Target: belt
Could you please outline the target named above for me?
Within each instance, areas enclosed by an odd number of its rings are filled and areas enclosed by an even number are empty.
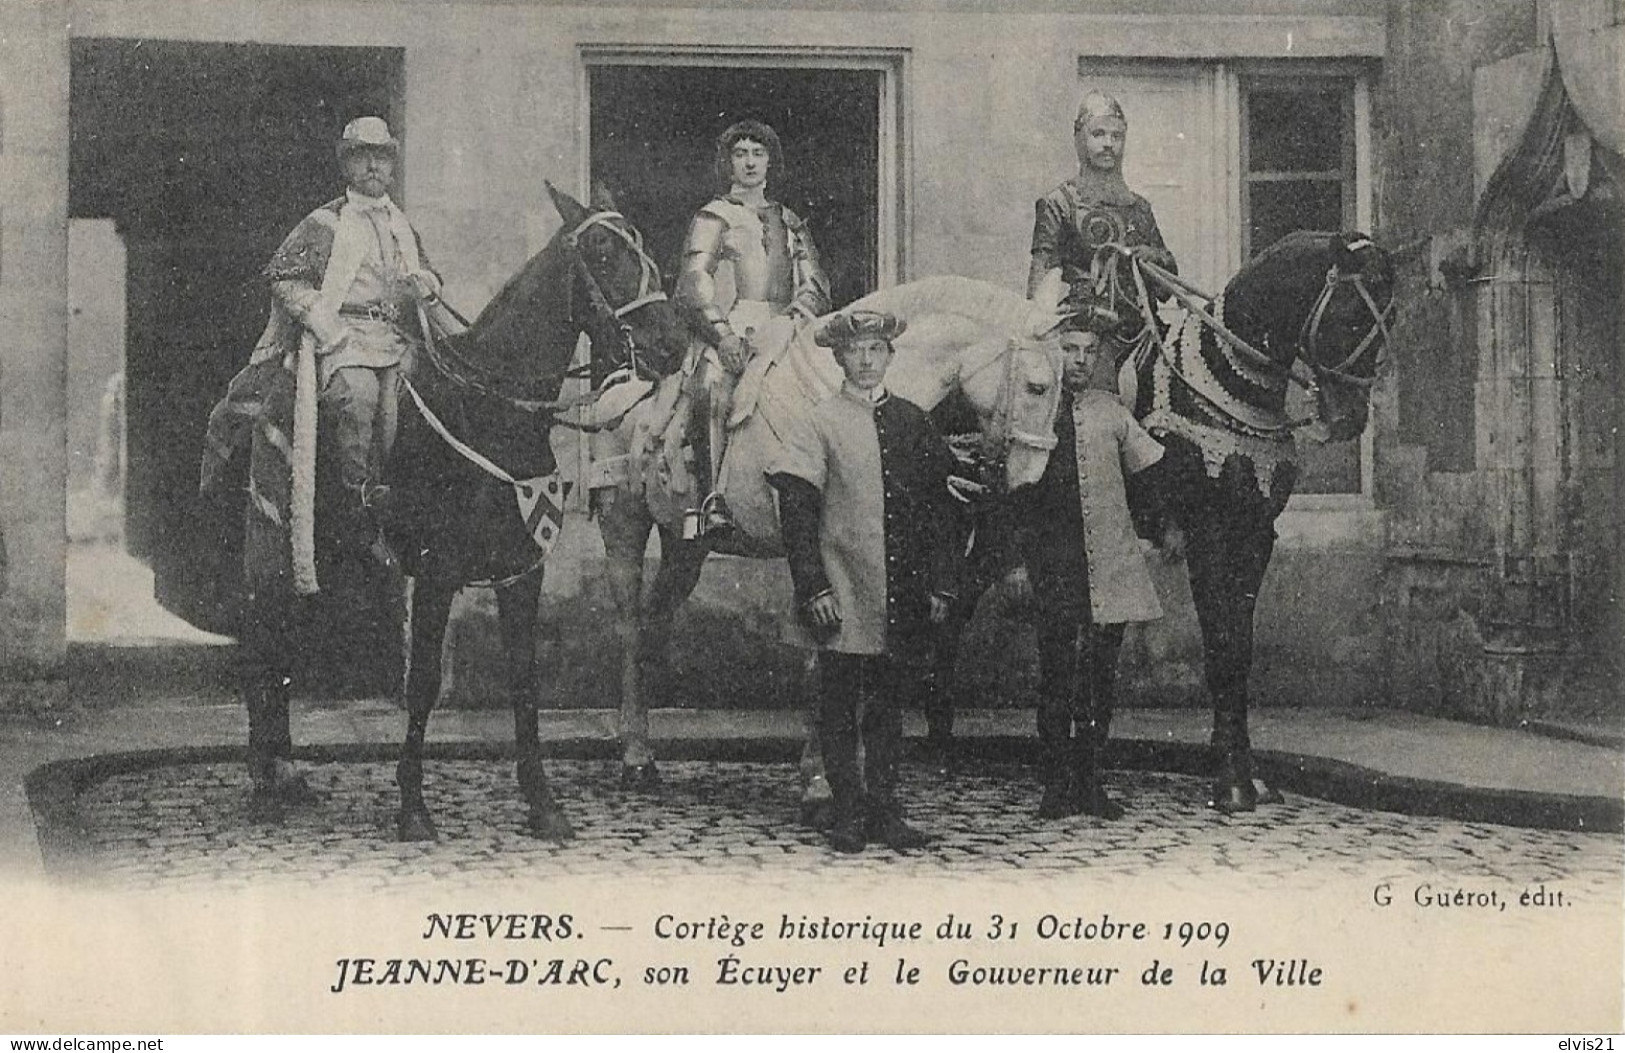
[[[338,314],[345,317],[364,318],[398,325],[406,314],[400,306],[390,303],[380,304],[345,304],[339,307]]]

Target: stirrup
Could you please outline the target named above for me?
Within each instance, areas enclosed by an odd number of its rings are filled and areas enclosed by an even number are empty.
[[[685,540],[694,540],[714,533],[725,534],[733,530],[735,525],[720,491],[712,491],[703,499],[698,508],[685,510],[683,520],[683,536]]]

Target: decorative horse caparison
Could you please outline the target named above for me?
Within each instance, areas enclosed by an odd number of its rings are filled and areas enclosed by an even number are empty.
[[[583,331],[592,343],[591,376],[600,383],[614,373],[660,375],[686,350],[689,336],[660,288],[659,273],[607,193],[595,191],[592,211],[548,185],[564,224],[554,238],[516,274],[464,332],[428,340],[403,396],[398,435],[384,472],[392,493],[382,526],[413,584],[410,603],[410,660],[405,690],[409,722],[396,774],[401,796],[397,834],[404,840],[433,839],[437,834],[422,794],[423,754],[428,718],[440,692],[443,644],[453,597],[466,585],[489,585],[496,591],[509,697],[514,717],[518,781],[532,835],[560,841],[574,832],[548,785],[539,744],[536,681],[536,634],[544,551],[515,494],[531,481],[545,481],[556,472],[548,435],[552,426],[571,421],[574,400],[558,398]],[[289,576],[283,571],[252,586],[242,634],[246,658],[243,691],[250,715],[250,766],[255,772],[286,770],[291,751],[288,705],[291,630],[304,602],[288,587],[266,588],[265,581]],[[248,510],[250,544],[268,525],[252,506]],[[254,458],[276,455],[256,429]],[[256,793],[279,794],[256,774]],[[286,565],[287,533],[273,547]],[[339,565],[330,550],[319,567]],[[363,562],[352,543],[349,560]]]
[[[681,515],[702,496],[685,489],[678,459],[685,412],[677,405],[684,376],[670,377],[656,389],[631,387],[600,402],[596,413],[618,425],[602,434],[594,453],[600,488],[598,504],[621,647],[621,730],[623,785],[648,790],[659,778],[649,738],[650,699],[669,681],[670,644],[675,612],[696,586],[706,556],[713,552],[781,559],[776,500],[765,478],[787,422],[839,388],[842,375],[832,353],[812,341],[816,326],[808,325],[775,362],[757,358],[739,379],[730,421],[731,436],[719,483],[738,529],[728,541],[682,538]],[[907,323],[886,378],[887,389],[930,411],[957,389],[979,418],[996,491],[1036,482],[1055,442],[1053,419],[1059,396],[1060,352],[1055,330],[1062,318],[1059,304],[1064,288],[1054,283],[1031,301],[991,283],[944,275],[872,293],[850,307],[892,312]],[[810,720],[802,763],[804,806],[810,816],[827,795],[816,723]],[[647,593],[642,579],[649,531],[658,530],[661,542],[658,572]]]
[[[1227,814],[1279,800],[1278,790],[1256,784],[1247,719],[1256,600],[1273,551],[1274,525],[1292,492],[1297,472],[1294,428],[1305,423],[1288,417],[1288,387],[1296,382],[1313,397],[1322,437],[1337,441],[1357,438],[1367,423],[1370,391],[1385,343],[1395,281],[1393,258],[1365,235],[1300,232],[1289,235],[1250,260],[1212,303],[1174,275],[1138,261],[1120,262],[1120,252],[1110,246],[1096,259],[1096,288],[1119,312],[1144,322],[1133,364],[1136,417],[1165,445],[1167,465],[1156,492],[1135,492],[1132,498],[1143,515],[1168,517],[1183,530],[1189,581],[1203,641],[1205,681],[1214,707],[1212,805]],[[1170,293],[1186,307],[1186,320],[1164,338],[1147,291]],[[1121,282],[1122,266],[1140,269],[1138,281]],[[1299,362],[1313,378],[1305,382],[1293,371]]]

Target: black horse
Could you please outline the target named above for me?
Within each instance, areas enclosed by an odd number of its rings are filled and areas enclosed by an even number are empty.
[[[1146,276],[1186,304],[1187,321],[1166,339],[1153,323],[1143,296],[1129,295],[1126,307],[1146,320],[1145,341],[1135,359],[1135,415],[1168,449],[1153,492],[1131,489],[1131,501],[1140,517],[1166,516],[1183,531],[1189,579],[1203,640],[1205,681],[1213,703],[1214,807],[1226,813],[1253,810],[1259,802],[1248,729],[1248,683],[1252,664],[1255,603],[1274,548],[1274,523],[1291,495],[1297,475],[1295,428],[1311,422],[1323,438],[1341,442],[1358,437],[1367,423],[1370,391],[1385,341],[1395,275],[1392,256],[1363,234],[1297,232],[1268,247],[1238,271],[1209,309],[1195,300],[1195,290],[1154,266],[1141,265]],[[1288,419],[1288,387],[1296,382],[1313,396],[1317,416],[1312,422]],[[1279,800],[1278,793],[1265,787],[1265,801]],[[1294,369],[1307,366],[1307,381]]]
[[[597,386],[623,370],[656,377],[677,363],[689,337],[660,287],[658,270],[606,191],[595,190],[590,210],[548,184],[563,224],[549,244],[523,266],[465,331],[437,336],[430,330],[402,394],[398,435],[385,470],[388,498],[377,511],[387,540],[413,584],[410,602],[410,657],[405,689],[409,721],[396,775],[401,795],[397,834],[405,841],[437,836],[422,794],[423,750],[428,720],[441,688],[442,648],[453,598],[466,585],[490,586],[496,590],[509,696],[514,716],[518,779],[531,834],[560,841],[574,832],[547,784],[539,741],[536,681],[536,628],[545,551],[558,529],[564,498],[549,440],[550,428],[573,421],[575,400],[559,398],[582,332],[592,341],[589,375]],[[294,595],[285,569],[254,576],[255,547],[286,566],[289,534],[251,506],[248,511],[250,587],[242,634],[246,662],[242,688],[250,718],[249,762],[257,799],[272,812],[309,795],[301,780],[288,776],[292,751],[288,708],[297,627],[310,598]],[[378,575],[344,516],[317,513],[318,570],[341,583],[345,569]],[[318,473],[319,510],[326,511],[333,472]],[[256,438],[253,459],[274,465],[276,451]],[[286,399],[293,383],[278,378]],[[287,476],[286,450],[279,471]]]

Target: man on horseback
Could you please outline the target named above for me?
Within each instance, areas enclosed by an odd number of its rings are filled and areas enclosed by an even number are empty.
[[[293,766],[289,713],[290,676],[287,671],[295,645],[296,598],[317,592],[313,532],[318,453],[334,470],[346,502],[322,533],[336,540],[338,554],[360,557],[349,565],[369,570],[373,560],[392,561],[376,520],[388,490],[379,480],[395,432],[398,384],[421,344],[421,310],[437,311],[441,283],[427,262],[418,235],[390,196],[399,144],[382,118],[368,116],[349,121],[336,148],[348,185],[344,195],[315,209],[286,237],[265,268],[272,299],[269,321],[246,367],[233,378],[227,394],[210,415],[201,484],[205,493],[222,486],[235,451],[250,448],[245,564],[249,599],[258,605],[243,628],[250,763],[256,812],[273,818],[284,804],[307,802],[312,794]]]
[[[683,252],[676,290],[678,302],[688,310],[704,345],[694,366],[690,390],[700,505],[694,512],[699,533],[728,529],[732,523],[719,494],[719,478],[734,388],[747,369],[763,370],[783,353],[798,325],[808,323],[830,309],[829,285],[806,223],[789,208],[766,197],[768,178],[783,179],[782,147],[774,129],[758,121],[744,120],[731,125],[717,139],[715,164],[718,178],[730,187],[727,194],[706,204],[693,219]]]
[[[1127,123],[1120,103],[1109,94],[1092,90],[1082,100],[1073,125],[1074,142],[1079,162],[1079,174],[1057,186],[1036,203],[1027,294],[1031,299],[1051,270],[1059,269],[1070,290],[1066,306],[1075,313],[1069,327],[1101,332],[1118,367],[1129,352],[1143,323],[1140,317],[1119,317],[1111,302],[1094,295],[1094,262],[1102,244],[1117,243],[1170,271],[1177,271],[1174,258],[1165,245],[1149,201],[1127,187],[1121,169],[1126,145]]]
[[[311,212],[285,240],[266,267],[273,298],[273,322],[255,355],[292,351],[302,329],[314,338],[318,360],[318,403],[325,435],[336,444],[341,481],[352,502],[347,510],[364,530],[389,493],[381,481],[383,463],[394,438],[399,381],[422,342],[418,305],[436,305],[442,282],[430,267],[418,235],[388,192],[393,183],[399,144],[382,118],[361,116],[347,125],[336,149],[348,183],[345,195]],[[299,327],[278,326],[278,311]]]

